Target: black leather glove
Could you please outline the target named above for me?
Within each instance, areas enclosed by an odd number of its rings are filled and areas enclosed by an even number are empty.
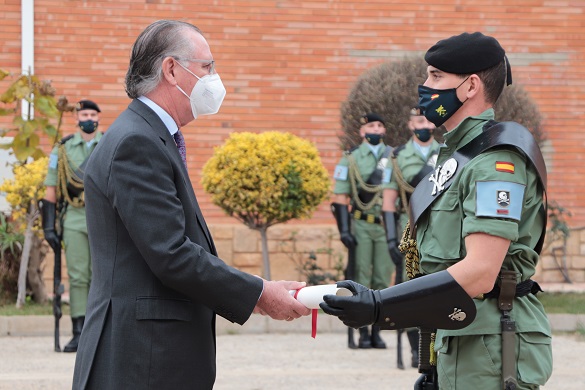
[[[393,263],[396,265],[402,264],[403,260],[403,256],[402,252],[398,249],[398,245],[396,241],[397,240],[392,240],[388,242],[388,247],[391,258]]]
[[[396,224],[397,224],[398,217],[397,213],[385,211],[383,212],[384,226],[388,245],[388,249],[393,263],[398,266],[403,262],[403,255],[398,248],[398,244]]]
[[[324,302],[320,303],[320,308],[327,314],[336,316],[347,326],[356,329],[373,324],[376,320],[378,316],[378,307],[374,291],[358,283],[349,280],[337,282],[337,288],[346,288],[353,292],[353,296],[324,295]]]
[[[357,242],[355,238],[350,231],[350,220],[351,220],[347,205],[345,205],[338,203],[332,203],[331,208],[337,223],[340,235],[340,239],[344,245],[347,249],[352,250],[357,246]]]
[[[45,239],[48,243],[51,248],[55,251],[61,251],[61,241],[57,234],[55,229],[56,211],[56,204],[45,199],[39,200],[39,207],[41,211],[42,223],[43,230]]]

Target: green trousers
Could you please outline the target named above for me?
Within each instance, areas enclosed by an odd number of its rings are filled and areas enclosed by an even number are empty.
[[[379,224],[374,224],[361,220],[353,220],[353,231],[357,242],[356,253],[356,259],[355,280],[356,282],[373,289],[383,289],[389,287],[391,283],[391,277],[394,270],[394,265],[391,260],[389,253],[384,227]]]
[[[503,386],[501,370],[502,359],[501,352],[501,334],[482,335],[449,337],[438,351],[437,366],[439,381],[439,389],[444,390],[463,390],[470,389],[493,390],[501,390]],[[516,335],[517,378],[518,384],[517,390],[534,390],[545,384],[552,373],[552,355],[551,338],[543,333],[520,333]]]
[[[91,280],[91,262],[88,237],[87,233],[69,229],[64,229],[63,237],[68,276],[69,278],[70,310],[72,318],[85,316],[89,289]]]

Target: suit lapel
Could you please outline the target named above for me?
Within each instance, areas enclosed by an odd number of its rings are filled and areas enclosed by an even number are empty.
[[[197,222],[204,234],[210,248],[213,254],[217,254],[211,235],[203,217],[199,206],[186,168],[179,153],[175,142],[167,128],[158,115],[145,104],[139,100],[135,99],[130,103],[129,108],[145,119],[163,143],[171,158],[180,168],[182,175],[183,181],[187,188],[191,198],[190,201],[196,215]]]

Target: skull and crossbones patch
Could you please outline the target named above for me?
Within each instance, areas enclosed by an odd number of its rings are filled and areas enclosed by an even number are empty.
[[[510,191],[498,190],[497,193],[497,202],[499,206],[504,207],[508,207],[510,204]]]
[[[503,181],[476,181],[476,216],[481,217],[486,217],[505,218],[509,219],[520,220],[524,201],[525,185],[513,182]]]

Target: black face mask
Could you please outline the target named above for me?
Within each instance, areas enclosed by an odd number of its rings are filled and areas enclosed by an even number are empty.
[[[85,121],[79,121],[78,124],[79,128],[85,133],[87,134],[91,134],[95,132],[97,130],[98,126],[98,121],[87,120]]]
[[[432,130],[429,128],[424,128],[420,129],[415,129],[414,132],[415,136],[422,142],[426,142],[430,139],[432,134]]]
[[[379,134],[366,133],[365,135],[365,139],[372,145],[378,145],[382,139],[383,135]]]
[[[447,89],[435,89],[420,85],[418,86],[419,100],[419,106],[426,118],[437,127],[438,127],[445,123],[463,104],[457,97],[457,90],[468,78],[455,88]]]

